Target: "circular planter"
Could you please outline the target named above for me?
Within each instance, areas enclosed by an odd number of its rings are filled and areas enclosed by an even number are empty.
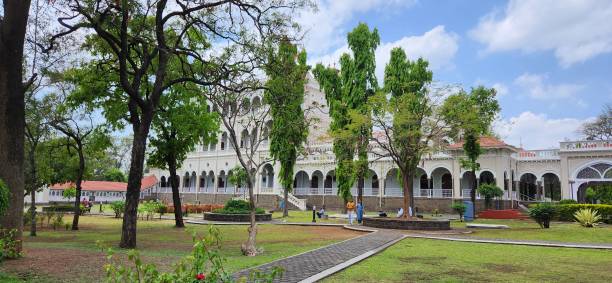
[[[370,218],[363,218],[363,225],[370,227],[388,229],[413,230],[451,230],[450,221],[446,220],[434,220],[412,219],[389,218],[387,217],[374,217]]]
[[[214,221],[233,222],[250,222],[250,214],[227,214],[207,212],[204,215],[204,220]],[[264,214],[255,214],[256,221],[272,221],[272,214],[266,213]]]

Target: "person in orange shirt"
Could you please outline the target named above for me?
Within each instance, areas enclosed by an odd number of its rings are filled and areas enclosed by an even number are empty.
[[[353,223],[354,216],[355,210],[355,203],[352,201],[354,200],[349,200],[346,205],[349,222],[350,225],[354,224]]]

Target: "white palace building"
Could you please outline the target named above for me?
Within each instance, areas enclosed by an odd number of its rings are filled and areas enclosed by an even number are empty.
[[[420,210],[427,211],[435,209],[448,212],[452,201],[469,197],[469,188],[473,187],[473,183],[494,183],[506,192],[501,200],[497,202],[498,207],[512,207],[516,201],[536,201],[570,199],[584,201],[584,193],[587,185],[599,182],[612,182],[612,141],[563,141],[557,149],[537,150],[526,150],[513,146],[493,137],[485,137],[480,140],[483,153],[478,160],[481,168],[474,176],[461,167],[459,160],[464,156],[461,144],[451,144],[445,150],[423,157],[414,184],[415,207]],[[244,195],[244,190],[228,182],[228,176],[237,164],[237,159],[232,145],[228,143],[227,134],[222,128],[219,141],[215,144],[197,147],[196,151],[190,153],[179,169],[181,194],[185,203],[223,203],[228,199]],[[331,143],[327,135],[330,118],[322,112],[316,112],[317,124],[310,127],[305,155],[299,158],[295,171],[294,191],[289,200],[291,204],[299,208],[324,205],[329,208],[337,208],[343,204],[336,195],[334,171],[336,165]],[[372,154],[369,174],[364,184],[364,203],[367,210],[396,209],[401,206],[402,191],[397,181],[397,170],[391,160],[375,160]],[[259,206],[275,208],[283,191],[275,173],[279,171],[279,164],[272,162],[261,167],[255,189]],[[171,191],[167,171],[152,168],[150,172],[158,178],[159,184],[145,192],[145,196],[171,201]],[[325,99],[316,82],[311,78],[306,86],[305,105],[312,104],[325,105]],[[261,96],[254,95],[249,108],[242,111],[262,111]],[[250,131],[244,128],[238,146],[243,147],[248,143]],[[268,148],[266,142],[259,148],[262,156],[267,156]],[[355,185],[353,196],[357,194]]]

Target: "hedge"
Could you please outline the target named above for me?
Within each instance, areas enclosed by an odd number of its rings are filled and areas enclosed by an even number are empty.
[[[73,212],[74,210],[74,205],[56,205],[54,206],[44,207],[42,208],[43,212]]]
[[[221,204],[198,204],[200,205],[192,204],[185,204],[183,205],[182,206],[182,211],[185,212],[192,213],[196,213],[211,212],[216,209],[222,208],[225,206]],[[174,213],[174,206],[169,204],[166,208],[166,213]]]
[[[590,208],[594,210],[597,210],[603,221],[607,223],[612,223],[612,205],[602,204],[561,204],[556,206],[556,212],[558,220],[563,221],[574,221],[574,213],[579,210],[586,208]]]

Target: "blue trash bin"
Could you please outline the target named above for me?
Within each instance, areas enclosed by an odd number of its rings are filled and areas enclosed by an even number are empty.
[[[471,200],[464,200],[464,203],[466,207],[466,210],[464,214],[464,221],[472,221],[474,220],[473,209],[473,204]]]

